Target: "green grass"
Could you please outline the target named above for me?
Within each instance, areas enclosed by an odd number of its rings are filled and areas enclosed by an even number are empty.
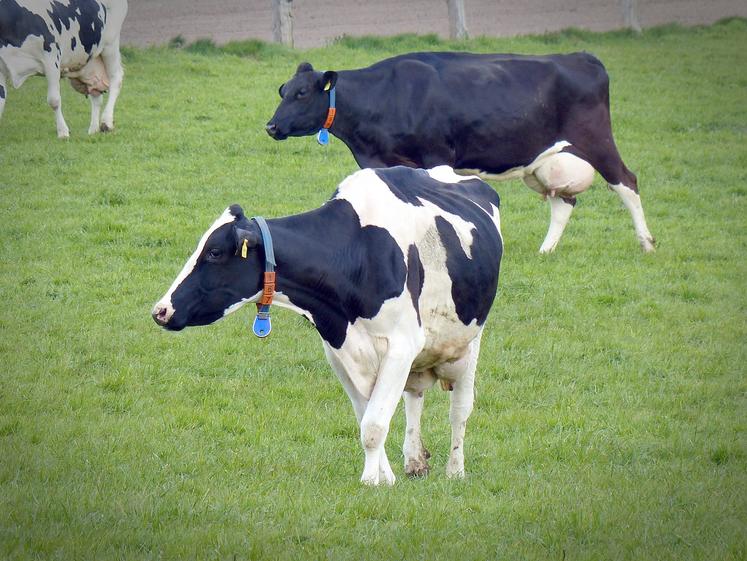
[[[547,36],[473,40],[460,44],[419,37],[344,39],[329,47],[302,53],[254,43],[123,50],[127,72],[113,134],[87,137],[88,103],[65,85],[62,104],[72,137],[59,142],[40,77],[11,92],[0,128],[0,356],[0,559],[523,559],[738,560],[747,558],[746,320],[747,102],[747,21],[735,19],[707,28],[662,27],[639,36],[571,31]],[[505,249],[500,290],[483,340],[475,410],[467,430],[466,481],[449,481],[444,475],[449,439],[447,394],[429,391],[423,425],[434,471],[426,480],[407,480],[401,467],[402,410],[395,415],[387,449],[398,479],[395,488],[364,488],[357,482],[364,462],[348,398],[326,364],[316,332],[291,312],[276,310],[274,334],[264,342],[250,336],[251,311],[243,310],[214,326],[170,334],[157,329],[149,317],[150,306],[166,290],[205,228],[232,202],[271,218],[319,206],[356,164],[338,140],[322,150],[311,137],[274,143],[262,131],[277,102],[277,88],[303,59],[320,68],[355,68],[408,49],[454,49],[538,53],[589,50],[604,60],[611,76],[614,129],[623,157],[637,174],[650,228],[660,243],[654,256],[640,253],[628,212],[601,181],[582,197],[555,255],[536,254],[548,224],[548,208],[520,182],[499,183]]]

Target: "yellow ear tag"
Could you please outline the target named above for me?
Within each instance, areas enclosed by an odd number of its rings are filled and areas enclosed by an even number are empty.
[[[241,257],[245,259],[247,258],[248,247],[248,243],[247,239],[244,239],[243,242],[241,250]]]
[[[327,82],[324,88],[324,91],[329,91],[331,87],[331,82]]]

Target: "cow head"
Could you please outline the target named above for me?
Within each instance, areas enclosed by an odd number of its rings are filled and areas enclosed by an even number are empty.
[[[280,86],[279,93],[282,100],[271,120],[267,123],[266,128],[267,133],[276,140],[282,140],[290,136],[305,136],[317,133],[325,122],[329,106],[329,90],[336,85],[337,73],[333,71],[321,72],[315,71],[310,63],[302,63],[298,67],[295,75],[288,81]]]
[[[260,254],[261,235],[257,226],[245,217],[240,205],[231,205],[214,223],[201,238],[197,248],[166,293],[153,308],[152,315],[156,323],[169,330],[180,330],[185,327],[210,324],[237,309],[245,302],[257,299],[262,289],[263,258]]]

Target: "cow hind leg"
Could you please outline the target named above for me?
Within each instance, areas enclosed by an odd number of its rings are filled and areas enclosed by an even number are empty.
[[[100,129],[103,133],[114,129],[114,108],[122,86],[124,73],[122,66],[118,40],[116,43],[104,49],[101,55],[107,71],[110,81],[108,97],[101,121]]]
[[[636,189],[624,183],[609,184],[610,189],[617,193],[621,198],[623,203],[631,214],[635,229],[636,235],[643,250],[648,253],[655,251],[655,240],[648,229],[643,210],[640,197]]]
[[[91,118],[88,133],[93,134],[99,132],[99,126],[100,120],[101,110],[103,103],[103,97],[101,94],[95,95],[90,95],[91,107]]]
[[[0,120],[3,114],[7,93],[6,82],[5,77],[1,71],[0,74]]]
[[[456,362],[443,364],[437,368],[437,375],[451,382],[452,389],[450,403],[451,445],[449,458],[446,467],[446,476],[452,478],[461,478],[465,477],[464,456],[464,440],[467,421],[472,412],[474,401],[474,389],[475,375],[479,353],[482,330],[471,343],[467,354]]]
[[[655,251],[655,241],[648,229],[642,207],[638,189],[636,176],[625,165],[620,156],[610,131],[604,134],[586,138],[583,142],[584,146],[578,149],[583,150],[584,157],[592,164],[609,185],[610,189],[617,193],[631,214],[637,238],[643,250],[647,252]],[[572,150],[578,148],[574,146]]]
[[[404,462],[404,467],[406,475],[413,477],[420,477],[428,474],[430,467],[427,461],[431,454],[424,447],[422,443],[421,428],[420,422],[424,404],[424,391],[404,391],[403,396],[405,405],[406,425],[406,431],[403,448]]]
[[[587,161],[573,154],[566,152],[561,152],[548,157],[529,175],[524,178],[524,182],[531,188],[539,192],[548,199],[550,205],[551,217],[550,225],[546,236],[540,248],[540,253],[548,253],[553,251],[556,247],[569,220],[576,202],[575,197],[589,188],[593,182],[595,170]]]

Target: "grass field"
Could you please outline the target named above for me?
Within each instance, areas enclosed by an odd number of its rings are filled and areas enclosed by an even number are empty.
[[[256,43],[231,44],[221,51],[207,42],[180,49],[124,49],[126,76],[112,134],[87,137],[88,103],[65,84],[62,101],[72,138],[58,141],[42,77],[10,92],[0,130],[0,357],[0,559],[80,560],[199,559],[370,559],[743,560],[747,558],[746,250],[747,235],[747,21],[731,20],[704,29],[658,28],[635,37],[626,33],[596,34],[573,31],[548,36],[447,43],[428,37],[346,39],[322,49],[298,53]],[[250,336],[251,310],[245,309],[215,325],[174,334],[158,330],[148,314],[209,224],[231,203],[241,203],[248,213],[274,217],[319,206],[356,164],[336,138],[323,150],[311,137],[275,143],[262,130],[277,104],[277,88],[304,59],[323,69],[355,68],[408,49],[455,49],[534,53],[588,50],[604,60],[612,80],[613,125],[623,158],[637,174],[650,229],[660,244],[655,255],[640,252],[627,211],[601,180],[581,198],[556,254],[538,256],[550,211],[520,182],[497,183],[506,249],[498,297],[483,339],[475,409],[467,430],[465,481],[451,481],[443,474],[449,446],[448,395],[435,387],[428,395],[422,426],[434,470],[427,479],[407,480],[401,464],[404,413],[396,413],[387,449],[398,479],[394,488],[364,488],[358,482],[364,462],[349,400],[324,359],[317,333],[298,316],[277,309],[269,341]]]

